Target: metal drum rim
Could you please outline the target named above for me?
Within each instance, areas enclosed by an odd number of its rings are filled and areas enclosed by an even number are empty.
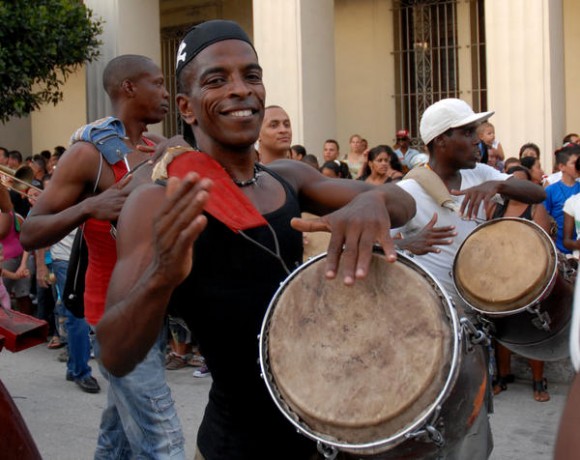
[[[259,358],[262,377],[273,401],[284,416],[300,433],[313,440],[325,445],[334,447],[340,450],[353,452],[364,451],[373,451],[377,452],[386,451],[407,440],[415,430],[419,429],[427,423],[449,395],[458,376],[461,363],[462,330],[456,309],[450,297],[435,277],[428,270],[397,249],[397,260],[419,271],[437,289],[452,327],[452,347],[451,362],[445,382],[437,397],[424,413],[424,414],[403,430],[387,438],[365,443],[353,443],[341,442],[327,437],[323,437],[310,428],[306,423],[299,420],[299,416],[286,405],[278,392],[268,367],[269,360],[267,343],[270,319],[281,295],[286,288],[303,269],[326,257],[327,253],[323,253],[311,258],[296,268],[280,285],[270,302],[263,320],[259,337]],[[375,248],[374,254],[383,254],[380,249]]]
[[[478,225],[462,243],[455,255],[451,272],[453,282],[457,294],[464,303],[477,312],[485,316],[496,318],[506,317],[518,314],[526,311],[538,304],[547,297],[553,289],[558,273],[557,252],[555,244],[552,239],[543,228],[534,222],[523,218],[515,217],[505,217],[505,218],[490,220]],[[549,280],[544,289],[538,294],[537,298],[524,305],[512,310],[499,312],[494,312],[482,309],[474,305],[464,296],[459,288],[456,280],[455,269],[457,264],[457,260],[461,250],[471,234],[485,227],[503,221],[519,221],[527,225],[534,227],[540,232],[544,234],[555,263],[548,278]]]

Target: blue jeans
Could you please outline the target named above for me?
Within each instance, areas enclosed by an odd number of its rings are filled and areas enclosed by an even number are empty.
[[[157,340],[145,358],[131,373],[119,378],[112,375],[99,363],[101,371],[109,383],[107,406],[102,415],[99,435],[95,456],[95,460],[128,459],[185,459],[184,440],[180,421],[177,415],[171,391],[166,382],[165,367],[166,328],[163,328]],[[100,353],[97,339],[95,345],[95,354],[98,360]]]
[[[76,380],[91,376],[92,370],[88,363],[90,356],[89,326],[85,319],[76,317],[65,307],[60,298],[65,286],[68,265],[68,261],[56,259],[52,262],[52,270],[55,274],[59,301],[58,299],[56,308],[57,314],[66,317],[66,323],[68,350],[69,355],[67,365],[67,374]]]

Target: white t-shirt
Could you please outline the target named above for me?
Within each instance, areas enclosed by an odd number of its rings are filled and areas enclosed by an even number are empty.
[[[439,245],[440,253],[431,253],[419,256],[414,256],[414,260],[434,276],[441,284],[454,301],[460,302],[454,285],[452,275],[453,262],[458,249],[466,238],[477,227],[477,222],[463,219],[454,212],[437,204],[414,179],[404,179],[397,184],[411,195],[416,203],[416,215],[402,227],[392,230],[390,234],[394,235],[401,231],[403,237],[411,236],[422,230],[432,218],[434,213],[439,214],[435,227],[454,225],[457,234],[451,245]],[[460,190],[464,190],[491,180],[504,180],[512,176],[503,173],[485,164],[478,163],[474,169],[465,169],[460,171],[462,177]],[[477,215],[478,219],[485,220],[486,216],[482,205]],[[463,196],[452,197],[459,206],[463,201]]]
[[[72,248],[77,229],[75,229],[71,232],[61,240],[50,247],[51,256],[53,260],[60,260],[69,261]]]

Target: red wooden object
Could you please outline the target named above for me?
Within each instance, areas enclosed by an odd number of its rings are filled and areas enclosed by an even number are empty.
[[[4,345],[6,349],[12,352],[17,352],[46,342],[48,331],[48,324],[46,321],[12,310],[0,308],[0,335],[4,335]]]

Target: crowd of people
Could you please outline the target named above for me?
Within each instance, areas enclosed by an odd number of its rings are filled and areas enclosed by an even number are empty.
[[[298,433],[277,410],[260,378],[256,338],[270,299],[278,286],[302,260],[302,232],[331,231],[325,277],[335,279],[340,264],[344,283],[351,286],[368,274],[373,242],[381,245],[388,261],[396,260],[395,247],[413,252],[450,294],[463,314],[470,315],[448,275],[459,247],[480,221],[511,216],[532,220],[553,236],[558,250],[572,258],[580,252],[580,184],[580,148],[577,135],[569,135],[555,154],[556,174],[548,176],[542,171],[538,146],[524,143],[517,158],[506,155],[489,120],[493,112],[474,113],[466,102],[448,98],[431,105],[422,116],[420,128],[421,148],[412,145],[411,133],[403,128],[374,148],[358,133],[349,137],[349,152],[342,155],[338,141],[328,138],[320,148],[292,144],[292,124],[281,106],[266,106],[261,70],[252,42],[236,23],[218,20],[199,24],[184,37],[177,60],[178,106],[186,128],[183,135],[168,141],[145,132],[148,125],[160,122],[168,112],[168,94],[160,68],[145,56],[123,55],[108,62],[102,80],[113,107],[111,116],[78,129],[66,151],[61,146],[23,161],[19,152],[0,149],[0,164],[17,171],[31,169],[23,185],[8,177],[0,187],[0,228],[3,285],[0,289],[1,305],[46,319],[50,326],[49,349],[64,349],[57,358],[68,364],[64,376],[89,394],[101,391],[88,362],[94,355],[109,386],[107,405],[103,413],[95,458],[184,458],[183,434],[164,372],[193,366],[195,377],[213,376],[209,400],[197,438],[197,459],[267,458],[275,451],[278,458],[299,459],[316,458],[316,444]],[[488,458],[493,446],[488,420],[491,385],[462,442],[445,451],[453,458]],[[63,302],[74,245],[83,238],[89,250],[83,315],[73,314]],[[441,207],[418,179],[404,177],[415,168],[430,169],[457,203],[459,213]],[[506,389],[511,377],[509,352],[498,344],[493,394]],[[542,361],[532,361],[534,400],[549,401]],[[174,177],[150,178],[160,153],[173,153]],[[247,424],[247,414],[252,412],[255,423]],[[504,197],[502,204],[492,200],[496,194]],[[312,213],[311,219],[300,218],[301,213]]]

